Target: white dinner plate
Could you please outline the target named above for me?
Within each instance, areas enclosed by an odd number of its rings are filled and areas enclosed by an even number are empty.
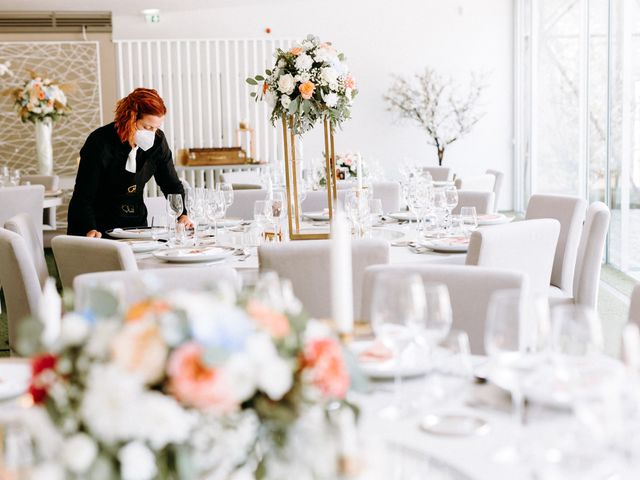
[[[173,248],[155,251],[153,255],[157,258],[173,263],[194,263],[218,261],[226,258],[233,254],[234,249],[229,247],[213,246],[205,246],[201,247],[193,247]]]
[[[328,212],[321,211],[323,212],[307,212],[303,213],[303,217],[314,221],[330,221],[329,214]]]
[[[106,232],[110,237],[117,239],[152,239],[152,233],[150,227],[132,227],[130,228],[117,228],[110,230]]]
[[[230,227],[236,227],[242,224],[243,220],[244,219],[233,217],[227,217],[229,218],[224,218],[217,221],[218,228],[219,227],[227,228]]]
[[[417,221],[417,216],[413,213],[408,211],[405,211],[401,212],[389,213],[387,216],[394,219],[401,221]]]
[[[424,241],[420,244],[436,252],[455,253],[462,253],[467,252],[469,243],[469,238],[463,237],[450,237],[449,238],[433,239]]]
[[[492,214],[482,214],[477,216],[478,226],[496,225],[510,223],[515,218],[512,216],[507,216],[503,214],[499,213]]]
[[[8,362],[0,362],[0,400],[7,400],[21,395],[27,391],[29,387],[31,379],[31,365],[27,362]]]
[[[131,247],[134,253],[144,253],[152,251],[157,249],[161,247],[163,243],[153,240],[137,239],[121,239],[116,241],[127,244]]]
[[[362,361],[360,355],[365,351],[373,346],[375,341],[368,340],[366,341],[355,341],[348,345],[358,359],[358,365],[363,374],[372,379],[393,379],[398,371],[402,377],[413,377],[426,374],[428,370],[428,366],[424,359],[426,358],[423,352],[419,352],[417,348],[411,345],[404,352],[402,365],[398,367],[398,363],[393,358],[367,361]]]

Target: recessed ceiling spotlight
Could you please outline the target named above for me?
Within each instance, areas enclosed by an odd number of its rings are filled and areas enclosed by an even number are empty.
[[[159,23],[160,19],[160,10],[151,8],[149,9],[145,9],[141,12],[145,17],[146,22],[149,23]]]

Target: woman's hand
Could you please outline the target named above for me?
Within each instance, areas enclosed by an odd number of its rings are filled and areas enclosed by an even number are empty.
[[[187,229],[192,229],[193,227],[193,225],[187,215],[181,215],[178,219],[178,223],[184,224],[186,230]]]
[[[102,236],[101,232],[100,232],[96,230],[90,230],[90,231],[86,233],[86,237],[99,238],[103,237]]]

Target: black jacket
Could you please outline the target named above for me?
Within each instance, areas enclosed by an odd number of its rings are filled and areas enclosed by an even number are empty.
[[[128,143],[121,142],[113,122],[96,130],[90,134],[80,152],[80,161],[73,194],[68,211],[68,234],[85,236],[88,231],[95,229],[103,233],[113,228],[121,228],[147,225],[147,211],[143,201],[143,188],[152,175],[164,194],[177,193],[184,195],[184,189],[177,175],[172,159],[172,155],[163,132],[158,129],[153,146],[145,152],[138,148],[136,159],[136,174],[126,171],[125,167],[131,147]]]

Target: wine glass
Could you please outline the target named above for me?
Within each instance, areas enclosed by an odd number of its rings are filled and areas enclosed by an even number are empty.
[[[444,226],[446,218],[446,214],[448,207],[447,200],[445,192],[443,188],[434,189],[432,203],[436,220],[436,228],[440,231]]]
[[[402,357],[406,348],[410,345],[423,324],[425,312],[425,292],[421,277],[417,275],[407,275],[403,273],[387,272],[381,274],[376,278],[373,291],[373,299],[371,307],[371,325],[377,339],[392,352],[395,363],[394,401],[380,412],[382,416],[391,419],[400,417],[404,411],[401,402]]]
[[[277,242],[280,238],[280,226],[282,218],[286,215],[286,204],[284,200],[284,192],[273,192],[272,198],[265,200],[265,215],[269,223],[273,226],[274,232],[273,240]]]
[[[500,463],[515,463],[522,459],[521,440],[525,419],[523,385],[540,363],[541,357],[537,355],[539,343],[539,331],[538,318],[531,314],[522,290],[502,290],[494,293],[489,303],[485,329],[484,346],[491,363],[489,376],[493,383],[510,391],[512,399],[514,420],[517,426],[515,441],[510,445],[496,450],[493,460]]]
[[[266,200],[259,200],[254,203],[254,220],[259,230],[260,237],[262,237],[264,233],[265,229],[269,224],[270,221],[267,216],[267,209],[268,205]]]
[[[354,190],[348,192],[345,197],[344,206],[345,204],[345,211],[358,237],[362,237],[365,232],[366,224],[368,223],[370,214],[369,207],[369,194],[364,190]]]
[[[218,241],[218,220],[224,217],[226,209],[226,204],[224,196],[222,192],[218,190],[211,190],[207,193],[206,202],[206,215],[210,222],[212,222],[214,227],[214,233],[216,244]]]
[[[452,211],[457,205],[459,200],[457,188],[454,186],[445,187],[444,191],[446,203],[447,215],[447,219],[450,219]]]
[[[177,218],[184,212],[183,198],[181,194],[167,194],[167,214],[169,218],[168,227],[169,234],[171,242],[176,239],[172,237],[172,233],[175,234],[176,232],[176,226]]]
[[[460,211],[460,215],[463,221],[463,225],[465,236],[469,236],[478,226],[478,220],[476,210],[476,208],[472,206],[463,206]]]
[[[232,186],[233,185],[229,183],[224,182],[217,184],[217,190],[223,193],[226,208],[230,207],[234,201],[234,192]]]

